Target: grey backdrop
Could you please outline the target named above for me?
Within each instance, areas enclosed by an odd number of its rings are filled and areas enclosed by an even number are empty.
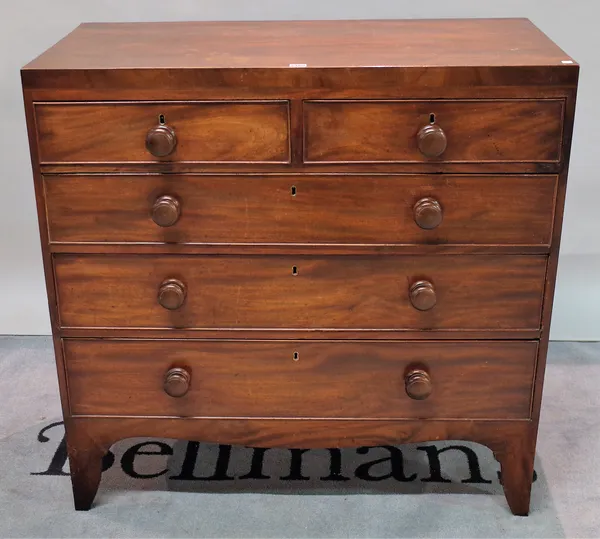
[[[0,76],[1,121],[0,138],[0,334],[49,334],[49,325],[20,84],[19,69],[82,22],[91,21],[326,19],[390,18],[528,17],[582,65],[573,150],[553,324],[551,338],[559,340],[600,340],[600,244],[596,233],[600,228],[600,215],[595,161],[600,152],[595,146],[600,122],[600,109],[597,105],[600,86],[600,32],[597,27],[598,0],[452,0],[181,0],[22,0],[15,2],[0,0]]]

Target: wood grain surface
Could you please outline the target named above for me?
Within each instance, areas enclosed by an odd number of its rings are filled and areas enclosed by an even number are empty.
[[[256,102],[239,103],[202,102],[166,103],[44,103],[35,106],[41,163],[132,162],[150,163],[163,161],[206,162],[287,162],[289,158],[288,102]],[[148,130],[158,125],[160,115],[164,116],[164,122],[176,132],[177,144],[173,153],[164,157],[155,157],[144,147]]]
[[[290,94],[315,97],[328,95],[364,96],[415,97],[430,93],[434,99],[455,92],[473,98],[479,89],[491,88],[495,94],[515,87],[519,96],[528,88],[542,89],[576,87],[580,66],[526,19],[454,19],[448,20],[205,22],[168,23],[94,23],[82,25],[55,46],[22,69],[23,87],[36,91],[35,99],[104,99],[108,90],[115,99],[165,99],[165,92],[191,99],[202,95],[225,98]]]
[[[230,21],[127,23],[85,23],[27,66],[27,70],[60,69],[81,70],[144,68],[281,68],[306,65],[312,67],[414,66],[419,67],[503,66],[508,65],[523,66],[558,64],[569,57],[527,19],[482,19],[416,20],[266,21],[240,22]]]
[[[513,514],[528,513],[571,144],[579,66],[526,19],[449,20],[148,23],[84,24],[21,71],[48,296],[76,510],[89,510],[100,481],[103,456],[114,441],[131,436],[159,436],[264,447],[341,447],[450,439],[472,440],[490,446],[502,467],[502,483]],[[402,393],[407,375],[414,396],[432,395],[418,403]],[[431,230],[416,226],[414,206],[421,198],[419,221]],[[180,197],[157,204],[156,196]],[[151,128],[150,147],[158,158],[144,148]],[[167,127],[157,128],[162,113]]]
[[[560,157],[564,103],[560,100],[530,101],[325,101],[305,103],[304,162],[357,162],[398,161],[421,162],[425,161],[464,162],[559,161]],[[417,132],[429,124],[433,114],[435,125],[442,128],[447,138],[447,148],[439,157],[431,158],[423,156],[417,145]]]
[[[391,445],[439,440],[467,440],[483,444],[492,449],[494,455],[500,462],[503,486],[511,511],[518,515],[528,515],[534,462],[536,427],[533,421],[437,420],[406,420],[402,421],[370,420],[305,420],[265,419],[199,419],[177,418],[104,416],[100,417],[67,417],[65,425],[69,435],[67,444],[72,472],[73,491],[76,509],[89,510],[101,480],[103,456],[115,441],[131,437],[146,437],[179,438],[185,440],[207,440],[219,443],[239,444],[254,447],[321,448],[325,449],[347,447]]]
[[[367,256],[183,256],[55,255],[55,271],[58,287],[60,319],[62,327],[218,328],[316,328],[373,329],[394,328],[432,330],[437,329],[539,329],[546,263],[544,256]],[[168,278],[178,279],[186,285],[187,297],[181,309],[169,312],[158,304],[157,295],[160,284]],[[410,304],[408,293],[411,283],[424,279],[433,282],[437,295],[437,305],[429,311],[419,311]]]
[[[251,175],[208,176],[200,175],[63,175],[44,177],[50,240],[54,243],[101,243],[105,242],[179,244],[296,244],[459,245],[550,246],[556,181],[556,176],[415,176],[295,175],[291,176]],[[415,223],[414,205],[425,196],[439,201],[443,215],[442,223],[433,230],[424,230]],[[157,198],[167,195],[178,199],[182,214],[172,227],[160,227],[151,219],[151,209]]]
[[[535,342],[491,342],[419,343],[300,342],[123,341],[95,340],[84,341],[64,340],[68,376],[70,403],[72,415],[138,415],[188,417],[359,418],[388,419],[414,418],[463,419],[527,419],[530,414],[531,391],[537,347]],[[418,401],[409,398],[404,387],[405,376],[411,367],[421,367],[431,376],[433,392],[426,400]],[[174,367],[184,368],[191,373],[191,387],[187,394],[179,398],[170,397],[163,390],[163,379],[168,370]]]

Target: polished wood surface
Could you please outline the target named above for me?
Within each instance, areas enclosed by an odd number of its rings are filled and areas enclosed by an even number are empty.
[[[52,243],[111,242],[246,244],[319,244],[482,245],[550,245],[556,184],[556,176],[490,176],[318,175],[262,175],[238,176],[190,175],[73,175],[45,176],[44,181],[50,235]],[[153,208],[161,197],[176,198],[180,205],[180,216],[173,226],[163,228],[151,220]],[[439,212],[434,206],[437,201],[444,218],[437,226]]]
[[[419,162],[425,159],[437,159],[447,162],[523,162],[532,161],[553,162],[561,160],[561,142],[564,102],[560,100],[502,101],[330,101],[306,102],[304,108],[305,133],[304,158],[306,162],[396,162],[400,161]],[[443,145],[440,141],[440,129],[443,129]],[[423,127],[432,130],[423,136]],[[429,125],[433,115],[436,125]]]
[[[107,415],[197,417],[239,417],[371,419],[435,418],[440,419],[527,419],[530,415],[532,382],[537,348],[536,342],[436,343],[422,341],[418,343],[298,342],[116,341],[82,341],[66,340],[64,344],[70,392],[70,404],[73,415]],[[416,400],[407,394],[405,370],[422,365],[429,373],[432,389],[428,399]],[[190,372],[189,392],[183,398],[172,398],[163,391],[164,374],[175,367]]]
[[[104,99],[107,93],[118,99],[162,99],[167,91],[176,98],[240,98],[257,96],[306,96],[422,97],[429,94],[433,98],[455,93],[473,97],[481,89],[490,89],[493,97],[503,93],[521,97],[531,87],[535,92],[577,87],[579,65],[526,19],[452,20],[358,21],[188,22],[184,23],[94,23],[82,25],[54,47],[22,69],[23,84],[37,99]]]
[[[137,23],[85,23],[25,67],[26,70],[103,70],[135,68],[282,68],[304,64],[311,67],[412,66],[433,66],[444,67],[553,65],[570,58],[527,19],[456,19],[416,20],[279,21],[231,22],[230,21]]]
[[[546,268],[546,256],[424,256],[420,257],[334,256],[205,256],[99,256],[55,255],[61,326],[66,327],[211,328],[304,328],[461,330],[478,329],[539,329]],[[165,279],[177,279],[186,287],[187,297],[181,308],[171,311],[162,307],[157,300],[157,291]],[[435,307],[421,311],[431,305],[431,291],[418,292],[417,308],[411,303],[413,283],[427,281],[435,286]]]
[[[159,160],[194,162],[287,162],[289,158],[288,107],[286,102],[257,102],[239,103],[202,102],[162,103],[44,103],[35,106],[41,163],[134,162],[149,163]],[[158,150],[160,142],[155,142],[157,155],[150,152],[147,139],[149,130],[155,129],[161,114],[176,138],[172,151],[165,140],[163,150]],[[163,133],[167,126],[162,126]]]
[[[544,333],[544,328],[528,329],[503,329],[455,330],[451,329],[443,330],[430,329],[425,336],[422,329],[365,329],[297,328],[291,329],[283,328],[254,328],[250,329],[224,328],[156,328],[123,327],[61,327],[58,332],[65,338],[119,338],[222,339],[224,334],[236,339],[315,340],[323,339],[330,340],[338,339],[399,340],[422,340],[426,335],[427,339],[445,341],[459,338],[463,340],[496,340],[500,339],[517,340],[539,339]]]
[[[339,447],[467,438],[490,446],[499,461],[506,498],[513,514],[528,513],[571,144],[579,66],[525,19],[423,21],[311,21],[85,24],[21,71],[48,296],[76,510],[90,509],[100,480],[102,456],[116,440],[131,436],[161,436],[264,447]],[[72,415],[72,407],[91,405],[111,415]],[[218,411],[256,413],[255,417],[217,417]],[[122,399],[131,393],[143,397],[132,404]],[[215,416],[201,418],[207,405]]]
[[[314,420],[240,419],[202,419],[142,417],[68,417],[66,427],[77,444],[69,454],[70,461],[79,472],[74,478],[73,491],[78,509],[89,509],[98,488],[101,476],[102,455],[118,440],[131,437],[149,437],[180,438],[186,440],[203,440],[254,447],[323,448],[393,445],[399,440],[410,443],[438,440],[471,440],[489,447],[500,464],[504,490],[512,512],[517,515],[527,515],[533,474],[533,458],[535,454],[535,428],[531,421],[471,420],[454,421],[434,420],[375,421],[369,420]],[[127,493],[134,501],[136,493]]]

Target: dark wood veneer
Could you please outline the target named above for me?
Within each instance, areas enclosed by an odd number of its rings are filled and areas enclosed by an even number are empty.
[[[154,341],[68,340],[64,342],[70,394],[70,406],[72,415],[115,415],[189,417],[365,419],[529,419],[537,343],[532,341],[502,342],[401,342],[368,343],[348,341],[336,342]],[[413,400],[405,391],[405,378],[418,366],[431,376],[432,392],[425,400]],[[173,398],[163,390],[163,377],[173,368],[185,369],[190,378],[189,390],[183,398]],[[365,398],[376,394],[378,398]]]
[[[289,137],[288,104],[284,102],[254,102],[116,103],[42,103],[35,106],[41,163],[131,162],[150,163],[160,160],[184,162],[289,162]],[[170,151],[164,150],[164,155],[151,153],[147,146],[147,138],[150,130],[155,129],[161,118],[176,135],[176,142]]]
[[[490,446],[500,463],[507,501],[514,514],[527,515],[528,511],[571,144],[579,66],[526,19],[432,20],[428,21],[308,21],[84,24],[21,71],[50,313],[76,509],[89,509],[99,484],[102,457],[113,442],[125,437],[154,435],[265,447],[337,447],[466,438]]]
[[[558,162],[561,157],[563,110],[563,100],[529,101],[486,101],[440,100],[430,101],[336,101],[305,102],[305,123],[304,158],[306,162],[420,162],[433,159],[445,162]],[[423,127],[434,127],[443,131],[445,142],[428,153],[420,147]]]
[[[191,244],[325,244],[477,245],[550,246],[557,176],[472,176],[318,175],[170,175],[53,175],[43,177],[51,243],[105,242]],[[424,229],[416,221],[415,205],[424,198],[432,199],[440,205],[441,221],[434,229]],[[180,210],[173,209],[173,225],[161,228],[153,220],[153,206],[164,197],[175,199]]]
[[[546,256],[389,256],[219,256],[170,256],[54,255],[61,325],[70,327],[189,328],[287,328],[464,330],[539,329],[546,268]],[[160,289],[168,279],[178,279],[188,292],[185,302],[176,310],[164,309],[156,299]],[[423,312],[410,303],[410,287],[421,280],[431,281],[435,287],[438,303],[432,308]]]

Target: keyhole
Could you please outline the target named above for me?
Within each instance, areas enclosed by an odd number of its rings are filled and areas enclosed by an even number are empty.
[[[165,124],[165,116],[162,114],[160,114],[159,117],[159,122],[161,125]]]
[[[293,361],[298,361],[299,359],[299,354],[296,350],[293,354]]]
[[[297,266],[293,266],[292,271],[292,275],[296,276],[298,275],[298,271]]]
[[[292,186],[291,189],[291,196],[296,196],[297,190],[296,186]]]
[[[436,119],[435,115],[436,114],[432,113],[430,115],[430,123],[433,124],[435,123]]]

